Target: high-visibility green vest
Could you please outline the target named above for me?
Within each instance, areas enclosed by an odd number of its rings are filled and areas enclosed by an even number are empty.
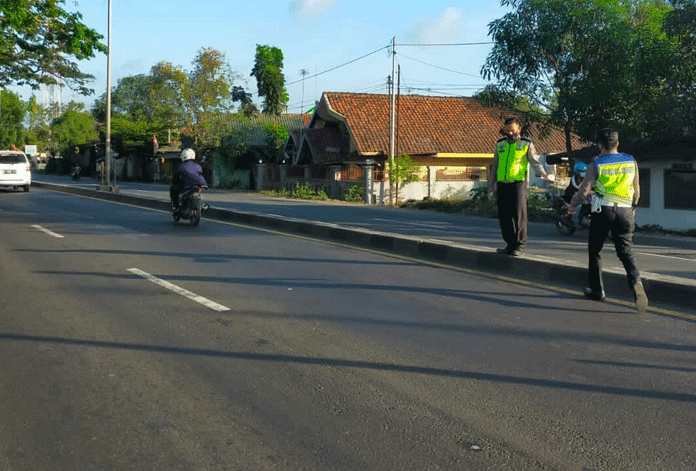
[[[604,200],[611,203],[616,203],[626,205],[632,205],[635,191],[634,185],[634,181],[636,169],[635,160],[632,156],[621,153],[598,156],[593,162],[596,167],[597,173],[597,179],[593,189],[599,194],[603,195]]]
[[[528,167],[527,155],[531,142],[523,138],[511,144],[507,140],[502,139],[497,142],[498,163],[497,172],[497,181],[521,181],[526,180]]]

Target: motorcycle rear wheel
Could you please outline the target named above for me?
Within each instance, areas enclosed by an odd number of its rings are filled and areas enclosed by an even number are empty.
[[[192,209],[191,217],[190,218],[190,222],[191,226],[196,226],[199,224],[200,220],[200,210],[198,209]]]
[[[173,218],[175,222],[178,222],[180,220],[180,216],[179,215],[176,211],[172,213]]]
[[[574,224],[568,224],[564,223],[564,221],[560,219],[555,219],[554,224],[559,233],[569,236],[573,234],[576,230],[576,228]]]

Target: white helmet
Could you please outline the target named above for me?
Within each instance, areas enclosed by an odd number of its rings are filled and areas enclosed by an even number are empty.
[[[182,151],[180,155],[181,161],[194,160],[195,158],[195,152],[193,149],[187,148]]]

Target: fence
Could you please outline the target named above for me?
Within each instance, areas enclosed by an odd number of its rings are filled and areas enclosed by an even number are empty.
[[[486,168],[480,167],[466,167],[462,168],[444,168],[436,171],[436,181],[447,181],[451,182],[456,181],[476,181],[487,180],[487,172]]]
[[[355,165],[349,165],[341,170],[340,176],[340,180],[345,181],[362,181],[363,177],[363,171],[362,167]]]
[[[312,190],[325,192],[329,197],[343,200],[353,186],[364,187],[364,167],[359,165],[335,166],[272,166],[262,165],[256,175],[262,179],[257,184],[257,189],[293,190],[297,184],[306,185]],[[485,183],[488,177],[487,169],[483,167],[447,167],[423,166],[417,168],[418,180],[399,189],[400,200],[451,197],[469,198],[472,189]],[[389,201],[389,192],[388,173],[383,168],[373,169],[372,180],[373,188],[367,192],[372,195],[370,200],[379,204]]]

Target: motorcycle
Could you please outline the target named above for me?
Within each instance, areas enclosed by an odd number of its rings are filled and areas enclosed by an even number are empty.
[[[557,195],[553,195],[552,209],[553,223],[559,233],[570,236],[578,229],[589,229],[591,217],[591,204],[582,204],[578,212],[577,221],[572,215],[568,213],[568,208],[564,199]]]
[[[79,180],[81,173],[81,169],[80,165],[75,165],[72,170],[71,175],[72,180]]]
[[[193,227],[199,224],[202,214],[209,209],[209,205],[202,202],[202,194],[203,188],[199,187],[193,187],[182,192],[179,198],[179,206],[171,212],[175,222],[177,222],[181,219],[188,219]]]

